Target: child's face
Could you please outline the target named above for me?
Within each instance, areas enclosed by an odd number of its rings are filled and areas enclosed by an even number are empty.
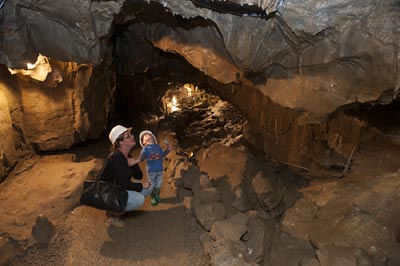
[[[153,144],[155,143],[153,138],[151,134],[145,134],[143,137],[143,143],[144,145],[149,144]]]

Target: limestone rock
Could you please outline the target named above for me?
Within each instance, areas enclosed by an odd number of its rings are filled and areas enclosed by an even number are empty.
[[[315,258],[303,258],[301,261],[299,266],[320,266],[320,262]]]
[[[367,254],[358,249],[351,248],[347,247],[339,247],[331,246],[317,251],[317,255],[321,266],[329,265],[334,266],[354,266],[361,265],[365,266],[380,265],[384,264],[373,264]]]
[[[4,179],[7,175],[10,170],[15,164],[17,161],[17,154],[15,149],[14,142],[11,117],[10,110],[7,98],[4,93],[0,89],[0,113],[2,114],[0,117],[0,181]]]
[[[211,228],[212,224],[216,221],[224,219],[226,217],[225,208],[221,203],[212,203],[208,204],[196,204],[192,207],[194,207],[194,213],[196,217],[196,218],[199,222],[204,228],[205,230],[209,231]]]
[[[113,95],[113,88],[108,86],[108,82],[101,82],[107,80],[110,76],[106,73],[102,73],[104,77],[98,77],[97,70],[89,66],[78,65],[73,63],[67,63],[54,60],[48,60],[53,69],[51,73],[43,82],[31,80],[21,74],[17,74],[17,82],[21,86],[19,100],[23,105],[23,117],[22,124],[24,134],[23,138],[26,140],[27,144],[35,146],[38,150],[57,150],[66,149],[77,143],[84,141],[89,138],[94,138],[99,136],[101,132],[105,127],[106,119],[112,106],[110,100]],[[95,97],[89,96],[96,93],[101,93]],[[96,82],[91,80],[96,78]]]
[[[400,259],[397,251],[398,243],[395,238],[398,228],[397,216],[400,212],[399,208],[394,202],[398,202],[398,191],[399,173],[393,173],[360,181],[321,182],[315,181],[304,192],[304,198],[287,211],[282,222],[282,230],[296,238],[309,241],[319,250],[326,261],[339,261],[343,263],[354,263],[361,260],[369,262],[373,265],[384,265],[384,260],[394,264],[399,263]],[[340,252],[335,250],[343,248],[349,250],[350,246],[357,252],[349,256],[341,257]],[[316,202],[317,205],[310,205],[305,202]]]
[[[0,239],[0,265],[7,265],[7,263],[17,256],[19,256],[23,254],[23,250],[17,246],[17,243],[12,239],[5,236],[1,236]]]
[[[205,189],[207,188],[211,188],[212,186],[211,182],[210,181],[208,176],[203,174],[203,175],[200,176],[200,180],[199,180],[201,188]]]
[[[267,222],[260,218],[258,212],[253,212],[249,214],[248,223],[248,231],[242,237],[242,241],[244,241],[248,251],[246,257],[257,263],[261,265],[265,259],[269,257],[269,249],[273,242],[275,235],[277,229],[275,223],[272,221]]]
[[[284,214],[281,225],[281,229],[285,232],[289,233],[294,236],[305,241],[309,240],[307,234],[311,228],[310,229],[312,219],[317,212],[318,208],[312,201],[304,199],[299,199],[292,208],[288,209]]]
[[[220,199],[220,194],[218,190],[217,189],[212,187],[213,188],[208,188],[200,190],[200,189],[195,191],[194,196],[194,200],[199,203],[203,204],[208,203],[215,203],[219,201]]]
[[[0,63],[12,68],[26,68],[26,62],[35,62],[39,53],[56,61],[89,66],[89,70],[77,79],[87,80],[91,69],[106,68],[86,82],[84,95],[92,110],[94,104],[105,104],[100,116],[84,111],[71,120],[71,107],[56,103],[56,117],[63,108],[69,117],[66,121],[52,117],[43,117],[42,110],[30,117],[33,121],[51,125],[53,121],[79,124],[72,128],[39,136],[38,132],[28,132],[29,138],[41,150],[63,149],[88,138],[100,136],[110,112],[108,95],[113,93],[111,88],[100,88],[113,83],[112,75],[101,75],[110,70],[111,40],[114,40],[114,56],[118,58],[117,74],[127,76],[145,72],[150,67],[166,66],[171,62],[161,51],[181,56],[190,65],[217,82],[216,89],[250,118],[249,125],[252,132],[263,139],[258,147],[280,161],[317,168],[319,159],[336,152],[331,159],[342,165],[348,155],[348,147],[344,152],[329,146],[335,138],[331,136],[325,136],[325,118],[343,106],[359,102],[392,103],[396,98],[400,82],[398,70],[400,69],[398,33],[399,23],[398,17],[399,7],[388,0],[377,3],[371,0],[361,2],[356,0],[348,1],[344,4],[340,1],[322,1],[308,0],[299,2],[271,1],[233,1],[240,12],[249,7],[241,5],[248,4],[269,12],[280,11],[267,19],[249,14],[239,16],[231,13],[227,7],[230,3],[218,1],[221,8],[220,12],[195,5],[192,1],[178,0],[131,1],[60,1],[32,3],[26,0],[9,1],[2,9]],[[60,84],[69,82],[72,76],[58,75],[55,70],[52,79],[43,84],[32,86],[36,89],[48,86],[59,90]],[[229,133],[227,129],[209,131],[208,140]],[[86,109],[77,103],[72,104],[67,91],[63,97],[78,110]],[[47,92],[39,99],[57,102]],[[306,125],[301,117],[305,114],[311,118]],[[354,146],[354,142],[344,140],[348,146]],[[25,97],[37,94],[25,92]],[[164,14],[161,19],[153,14]],[[321,166],[334,164],[324,162]],[[123,25],[130,25],[123,31]]]
[[[56,229],[54,225],[43,215],[39,215],[36,221],[36,223],[32,228],[32,235],[36,241],[40,242],[42,244],[49,244],[52,238],[55,234],[56,233]]]
[[[242,236],[247,232],[247,228],[248,216],[242,213],[237,214],[232,216],[227,219],[214,222],[211,227],[210,235],[214,240],[218,240],[223,239],[235,241],[240,241]]]
[[[107,49],[105,38],[110,32],[113,19],[113,15],[120,12],[122,1],[104,1],[94,2],[87,0],[81,0],[73,2],[69,1],[60,1],[33,3],[23,0],[9,2],[3,7],[4,17],[2,24],[1,38],[3,41],[0,49],[4,51],[0,56],[0,61],[10,67],[22,68],[27,66],[22,62],[35,62],[38,54],[40,52],[49,57],[63,61],[73,61],[79,63],[92,63],[97,66],[104,59]],[[30,38],[26,37],[29,34]]]
[[[246,261],[244,257],[243,253],[245,253],[245,248],[243,243],[227,240],[222,240],[215,242],[212,248],[209,253],[210,254],[213,265],[220,266],[256,266],[256,263]]]

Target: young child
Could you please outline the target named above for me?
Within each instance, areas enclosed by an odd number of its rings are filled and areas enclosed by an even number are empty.
[[[142,150],[138,159],[130,161],[134,164],[138,163],[146,159],[146,164],[147,176],[150,182],[155,185],[151,197],[151,203],[154,207],[163,200],[160,197],[160,190],[162,186],[163,172],[163,159],[170,151],[170,145],[166,142],[167,146],[164,151],[157,142],[155,135],[149,130],[143,130],[139,135],[139,142],[142,147]]]

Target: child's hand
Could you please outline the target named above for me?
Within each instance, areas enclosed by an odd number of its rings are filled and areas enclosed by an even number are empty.
[[[165,145],[166,143],[167,149],[169,152],[172,148],[168,141],[166,140],[164,140]]]
[[[146,189],[150,187],[151,186],[151,182],[147,180],[148,181],[143,181],[142,184],[143,188]]]

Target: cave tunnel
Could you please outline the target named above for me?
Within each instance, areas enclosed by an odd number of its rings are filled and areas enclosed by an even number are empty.
[[[209,21],[200,17],[190,18],[186,19],[179,15],[174,15],[166,10],[160,3],[142,3],[134,6],[135,19],[126,23],[115,25],[113,36],[111,37],[113,44],[113,64],[115,68],[116,76],[116,110],[132,113],[148,112],[153,113],[159,112],[162,104],[160,100],[168,87],[173,83],[182,85],[186,83],[208,87],[212,86],[211,78],[200,71],[188,62],[184,57],[170,49],[165,51],[155,46],[151,43],[159,40],[149,40],[145,32],[145,28],[142,24],[158,27],[169,27],[168,31],[172,32],[181,28],[189,30],[198,27],[204,28],[211,27],[216,27]],[[163,36],[169,33],[161,33],[156,39],[171,38],[168,36]],[[196,45],[196,41],[193,37],[193,45]]]
[[[155,265],[313,265],[399,265],[400,226],[399,222],[400,154],[400,53],[397,30],[400,7],[392,1],[353,1],[343,4],[334,2],[257,0],[208,1],[204,0],[60,1],[44,3],[2,0],[0,6],[0,207],[0,265],[20,266],[25,265],[94,265],[90,257],[94,255],[102,265],[135,265],[139,263]],[[116,124],[130,127],[137,143],[128,156],[135,157],[140,154],[139,132],[146,129],[154,132],[161,146],[172,143],[173,149],[164,160],[164,180],[162,194],[171,196],[156,206],[151,206],[148,200],[133,214],[123,214],[125,225],[122,229],[98,221],[110,218],[108,213],[79,204],[83,181],[95,178],[110,151],[109,132]],[[160,235],[160,239],[146,238],[146,230]],[[151,226],[155,221],[166,222],[160,228]],[[141,168],[146,174],[146,163],[141,161]],[[177,245],[166,244],[170,237]]]
[[[140,120],[140,116],[146,117],[157,116],[162,117],[166,115],[165,121],[172,120],[167,124],[177,135],[180,146],[195,149],[193,145],[209,146],[211,137],[207,132],[203,132],[203,136],[190,134],[198,130],[208,131],[212,129],[217,130],[210,125],[206,129],[199,127],[195,128],[197,118],[206,121],[205,110],[201,110],[200,105],[206,101],[210,102],[212,98],[220,99],[216,94],[216,87],[224,87],[227,86],[206,75],[193,66],[182,56],[175,52],[164,51],[151,43],[159,41],[149,40],[142,28],[142,24],[151,25],[148,27],[169,27],[171,32],[182,28],[188,31],[198,28],[216,27],[210,21],[199,17],[186,19],[178,15],[174,15],[169,12],[160,4],[150,3],[151,4],[135,5],[134,11],[136,15],[135,20],[119,25],[115,25],[114,33],[111,38],[113,43],[113,65],[116,75],[115,108],[114,113],[124,117],[131,123],[128,118],[135,118]],[[168,106],[172,104],[175,100],[174,107],[179,109],[174,115]],[[232,130],[232,128],[226,128],[213,135],[222,137],[222,131]],[[157,39],[166,39],[171,38],[162,33]],[[194,45],[201,45],[194,36],[192,41]],[[242,120],[238,110],[235,116]],[[151,124],[149,121],[135,122]],[[208,123],[214,119],[209,116]],[[191,130],[184,130],[192,125]],[[241,130],[233,135],[238,136]],[[233,111],[229,116],[234,116]],[[236,125],[241,128],[244,125]]]

